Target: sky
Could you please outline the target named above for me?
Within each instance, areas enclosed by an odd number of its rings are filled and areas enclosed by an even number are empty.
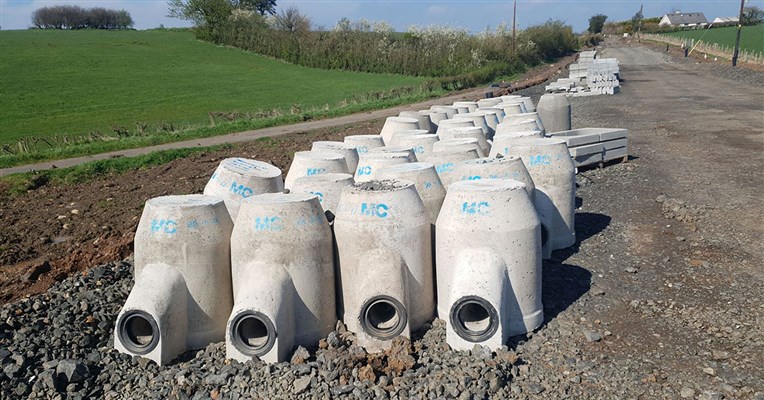
[[[444,25],[465,28],[470,31],[476,32],[495,27],[505,21],[511,26],[512,16],[512,0],[480,0],[277,0],[278,9],[293,6],[312,19],[314,26],[332,27],[343,17],[355,20],[386,21],[398,31],[403,31],[410,26]],[[609,21],[629,20],[643,4],[645,17],[659,16],[676,9],[686,12],[703,12],[708,20],[721,16],[736,16],[739,12],[740,0],[630,0],[517,0],[517,22],[520,29],[544,22],[549,19],[560,19],[573,26],[576,32],[584,31],[588,26],[588,19],[593,15],[601,13],[607,15]],[[136,29],[189,26],[189,22],[167,17],[167,2],[163,0],[0,0],[0,29],[27,29],[31,24],[31,14],[35,9],[45,6],[71,4],[86,7],[102,7],[127,10],[133,18]],[[746,0],[748,5],[755,5],[764,8],[764,0]]]

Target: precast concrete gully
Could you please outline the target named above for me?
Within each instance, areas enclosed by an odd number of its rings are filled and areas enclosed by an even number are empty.
[[[389,347],[393,338],[397,336],[411,337],[411,333],[421,328],[434,317],[435,303],[431,243],[431,226],[426,209],[413,183],[407,181],[384,180],[360,183],[345,188],[341,197],[334,226],[339,255],[341,291],[343,299],[341,317],[349,330],[357,334],[357,344],[372,352],[381,351]]]
[[[342,155],[345,159],[348,171],[348,172],[352,172],[356,170],[358,164],[359,154],[356,146],[347,143],[335,141],[317,141],[312,143],[311,151],[322,151],[338,153]]]
[[[467,137],[463,138],[442,139],[433,145],[433,154],[459,152],[466,150],[474,149],[480,158],[486,156],[481,147],[478,139],[473,137]]]
[[[421,129],[417,129],[413,130],[407,130],[397,131],[393,133],[391,140],[388,146],[400,146],[400,140],[406,137],[410,136],[426,134],[430,134],[429,130]]]
[[[538,130],[545,134],[546,130],[543,122],[541,118],[537,112],[527,112],[527,113],[512,115],[501,123],[505,126],[504,130],[508,126],[513,126],[520,125],[525,127],[522,130]],[[534,128],[526,124],[531,120],[535,121],[537,126],[538,127]]]
[[[330,212],[332,216],[335,214],[343,188],[354,183],[353,175],[341,173],[330,173],[301,177],[296,179],[292,186],[291,193],[301,192],[313,194],[317,196],[322,207],[325,212]]]
[[[434,133],[434,130],[431,130],[432,125],[433,125],[431,120],[429,114],[420,113],[419,111],[401,111],[398,116],[400,117],[411,118],[418,120],[420,129],[427,131],[424,133]]]
[[[266,362],[281,362],[287,360],[295,346],[312,346],[334,329],[337,320],[335,298],[334,256],[331,229],[316,195],[304,193],[254,195],[241,206],[239,221],[231,236],[231,267],[234,304],[225,329],[226,357],[244,362],[256,356]]]
[[[457,181],[489,179],[509,179],[517,181],[524,184],[525,189],[532,201],[535,199],[535,186],[533,180],[530,175],[522,160],[516,157],[507,156],[499,158],[491,158],[489,157],[463,161],[456,163],[454,167],[454,174],[457,178]]]
[[[479,127],[463,127],[459,128],[454,128],[447,131],[441,139],[441,140],[458,139],[474,139],[476,140],[481,153],[487,155],[490,151],[490,144],[487,136]]]
[[[427,161],[433,150],[434,143],[440,140],[437,134],[424,134],[420,135],[406,136],[399,139],[399,145],[403,147],[408,147],[413,148],[418,161]]]
[[[466,113],[471,113],[475,111],[476,111],[479,106],[477,102],[469,101],[458,101],[453,103],[453,106],[459,108],[465,108],[467,109]]]
[[[417,112],[421,114],[427,115],[430,121],[429,127],[427,128],[430,133],[435,133],[440,122],[440,121],[445,120],[449,118],[447,112],[443,111],[433,110],[421,110]],[[420,126],[423,130],[425,128],[421,126],[420,122]]]
[[[316,175],[327,173],[349,173],[348,164],[341,153],[325,151],[299,151],[295,153],[292,162],[284,180],[284,185],[286,189],[291,189],[291,185],[298,177]]]
[[[475,127],[476,125],[472,119],[459,119],[455,118],[441,121],[436,132],[440,138],[449,136],[447,132],[453,128],[466,127]]]
[[[355,146],[360,158],[361,154],[367,153],[369,149],[385,146],[385,142],[381,135],[349,135],[344,138],[344,143]]]
[[[481,158],[478,152],[477,143],[468,148],[447,148],[439,152],[433,152],[427,161],[433,164],[443,185],[447,187],[451,183],[458,180],[455,171],[455,165],[461,161],[476,159]]]
[[[413,182],[418,193],[425,207],[430,222],[434,226],[441,207],[446,194],[446,190],[439,178],[434,165],[430,163],[417,162],[415,163],[402,164],[384,167],[380,170],[378,179],[392,179],[403,180]]]
[[[515,141],[525,138],[542,138],[544,137],[539,130],[533,130],[529,131],[503,132],[494,136],[493,140],[491,143],[491,149],[489,153],[489,157],[495,157],[500,154],[505,156],[507,155],[509,146]],[[533,122],[534,126],[535,122]]]
[[[505,119],[512,115],[522,114],[528,112],[522,100],[513,100],[515,101],[509,100],[511,101],[505,101],[494,106],[503,110]],[[499,121],[503,123],[503,120]]]
[[[549,133],[571,130],[571,118],[572,120],[571,104],[566,94],[545,94],[541,96],[537,106],[537,111],[538,115],[543,122],[545,129]]]
[[[446,119],[449,120],[453,118],[458,112],[458,108],[453,106],[445,105],[434,105],[430,107],[430,110],[435,111],[442,112],[446,113],[447,117]]]
[[[246,198],[257,194],[281,192],[285,189],[281,170],[273,165],[259,161],[241,158],[227,158],[221,162],[204,188],[203,194],[218,197],[224,201],[231,219],[235,221],[242,201]]]
[[[370,153],[406,153],[408,156],[410,162],[417,162],[418,160],[415,152],[413,147],[408,147],[392,145],[386,145],[388,146],[379,147],[369,150]]]
[[[384,166],[408,163],[411,162],[410,154],[406,152],[391,153],[381,152],[368,152],[360,155],[358,167],[354,176],[355,183],[370,181],[375,179],[380,168]]]
[[[457,114],[454,118],[457,120],[463,119],[472,121],[474,126],[479,127],[487,138],[490,138],[492,135],[492,130],[490,129],[486,120],[486,113],[476,112],[472,112],[463,114]]]
[[[454,350],[471,350],[476,343],[497,350],[507,342],[510,336],[522,334],[537,328],[543,321],[543,309],[541,301],[541,235],[539,218],[523,184],[512,180],[489,180],[458,181],[450,186],[436,224],[436,246],[438,315],[446,322],[446,341]]]
[[[418,118],[397,117],[388,117],[386,120],[380,133],[384,140],[385,144],[390,144],[391,142],[393,133],[403,130],[413,130],[420,129],[419,120]]]
[[[222,198],[202,195],[156,197],[147,201],[136,231],[134,242],[135,284],[117,318],[114,335],[114,346],[119,352],[145,357],[163,366],[187,350],[205,348],[209,343],[222,341],[225,333],[225,325],[232,308],[230,243],[233,224]]]

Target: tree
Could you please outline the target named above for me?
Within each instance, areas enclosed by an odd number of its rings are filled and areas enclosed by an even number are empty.
[[[644,17],[642,10],[640,10],[632,17],[631,22],[632,28],[632,32],[637,32],[640,24],[642,20]]]
[[[87,10],[77,6],[64,5],[66,6],[55,6],[43,7],[34,11],[32,17],[32,22],[35,27],[41,29],[125,29],[130,28],[133,24],[133,20],[127,11],[123,10],[113,10],[100,7],[95,7]]]
[[[273,25],[275,29],[291,32],[305,32],[310,30],[311,26],[311,22],[310,18],[300,13],[299,10],[294,7],[290,7],[276,14]]]
[[[234,8],[232,4],[229,0],[169,0],[168,5],[169,11],[167,16],[191,21],[198,26],[203,26],[210,29],[225,21],[231,14]]]
[[[262,16],[266,15],[264,14],[275,15],[276,13],[276,0],[233,0],[235,8],[258,12]]]
[[[747,26],[751,26],[761,24],[764,20],[764,10],[763,10],[756,6],[749,6],[744,9],[743,15],[743,19],[741,22],[742,25]]]
[[[596,14],[589,19],[589,26],[588,31],[593,34],[601,33],[604,25],[608,17],[602,14]]]

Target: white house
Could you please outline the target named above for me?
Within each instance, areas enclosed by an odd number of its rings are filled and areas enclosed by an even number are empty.
[[[726,26],[737,25],[739,21],[739,17],[717,17],[712,21],[712,25],[717,26]]]
[[[678,11],[672,14],[665,14],[659,23],[659,26],[664,26],[668,25],[674,27],[703,27],[709,24],[703,13],[693,12],[687,13]]]

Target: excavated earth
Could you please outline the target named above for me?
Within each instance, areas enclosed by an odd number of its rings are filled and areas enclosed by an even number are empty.
[[[544,325],[528,335],[514,338],[497,352],[477,346],[470,352],[454,352],[447,347],[442,321],[437,320],[410,340],[399,339],[388,353],[367,354],[341,324],[314,348],[297,348],[290,362],[267,366],[258,360],[242,363],[225,361],[221,343],[187,353],[165,368],[112,350],[112,324],[132,285],[131,238],[145,200],[153,196],[199,192],[220,159],[233,155],[268,161],[286,171],[293,151],[309,149],[310,142],[379,131],[381,121],[267,139],[79,185],[42,186],[23,195],[0,198],[2,295],[5,303],[0,309],[0,398],[177,398],[190,399],[287,398],[436,399],[528,398],[617,399],[629,398],[764,399],[764,242],[764,73],[689,60],[631,44],[612,42],[603,47],[604,56],[619,58],[624,81],[620,95],[573,98],[573,126],[629,128],[630,161],[581,170],[577,176],[576,245],[557,252],[543,266]],[[523,91],[537,99],[544,87],[538,86]]]

